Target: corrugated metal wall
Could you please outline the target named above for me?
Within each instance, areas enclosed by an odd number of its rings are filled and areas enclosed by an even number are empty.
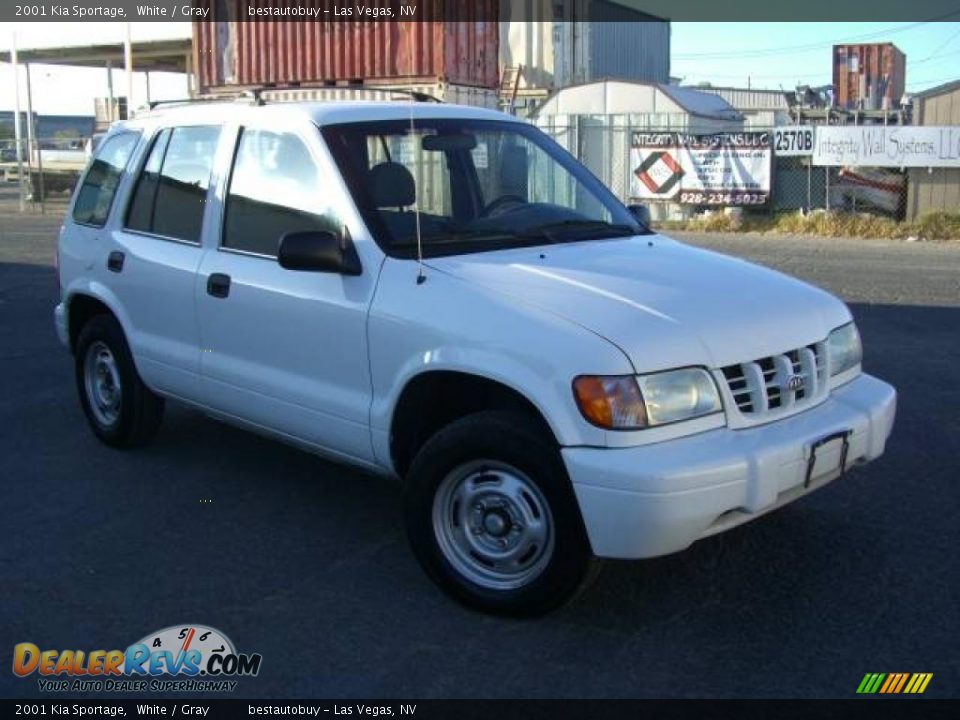
[[[909,171],[907,214],[910,219],[935,211],[960,212],[960,169],[954,168],[916,168]],[[919,97],[915,99],[915,123],[919,125],[960,125],[960,86],[941,94],[928,97]]]
[[[789,105],[783,92],[767,90],[744,88],[710,87],[695,86],[694,89],[720,96],[736,109],[741,111],[748,110],[781,110],[785,112],[789,111]]]
[[[654,20],[644,13],[603,0],[593,0],[590,6],[589,65],[589,76],[581,79],[587,81],[609,77],[667,83],[669,79],[670,67],[670,22]]]
[[[262,93],[263,99],[272,102],[344,102],[367,101],[404,100],[404,94],[392,93],[390,84],[356,87],[327,87],[280,89],[267,90]],[[439,83],[411,85],[405,83],[393,85],[398,89],[426,94],[446,103],[496,109],[498,97],[495,90],[468,86]]]
[[[215,0],[214,22],[193,23],[197,72],[201,91],[233,86],[287,85],[334,83],[357,83],[373,80],[395,80],[401,78],[423,82],[441,81],[463,85],[492,88],[498,85],[498,23],[485,20],[468,22],[470,11],[480,17],[495,17],[497,0],[473,0],[468,10],[458,11],[458,18],[467,18],[458,22],[344,21],[273,21],[235,22],[236,7],[232,0]],[[268,0],[250,0],[250,6],[264,5]]]

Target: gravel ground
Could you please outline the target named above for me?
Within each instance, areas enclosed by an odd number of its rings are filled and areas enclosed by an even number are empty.
[[[399,489],[268,440],[244,433],[171,403],[158,440],[141,452],[116,452],[99,445],[87,429],[74,394],[71,359],[55,341],[51,313],[57,293],[52,261],[58,217],[16,214],[9,189],[0,191],[0,474],[6,483],[0,518],[6,539],[0,546],[0,647],[7,654],[18,641],[56,648],[121,648],[156,629],[187,621],[222,628],[242,651],[263,653],[260,677],[242,680],[237,697],[763,697],[851,697],[864,672],[934,672],[927,697],[960,695],[958,588],[960,385],[953,380],[960,354],[960,246],[818,239],[683,235],[684,240],[760,262],[827,287],[849,301],[864,336],[867,369],[897,385],[901,396],[897,427],[884,458],[763,519],[699,543],[684,553],[648,562],[609,562],[595,586],[575,604],[538,621],[514,622],[476,615],[450,602],[425,579],[406,548],[398,513]],[[0,671],[0,696],[38,696],[37,684]]]

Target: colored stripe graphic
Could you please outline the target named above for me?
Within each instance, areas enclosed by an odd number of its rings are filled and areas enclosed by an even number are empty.
[[[932,673],[915,673],[905,687],[903,692],[909,694],[920,694],[924,692],[932,677]]]
[[[901,674],[901,678],[896,687],[896,688],[891,691],[895,693],[900,693],[909,676],[909,672]]]
[[[856,694],[923,694],[932,679],[933,673],[867,673],[863,677],[856,690]]]

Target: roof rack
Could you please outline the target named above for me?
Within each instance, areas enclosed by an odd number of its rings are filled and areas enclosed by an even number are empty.
[[[248,100],[251,104],[260,106],[266,103],[261,97],[261,89],[252,89],[233,94],[226,94],[214,96],[208,96],[180,99],[160,100],[147,103],[148,109],[153,110],[161,106],[176,105],[187,105],[205,103],[221,103],[230,101],[237,102],[244,100]]]
[[[403,89],[401,88],[383,88],[383,92],[400,94],[409,96],[417,102],[430,102],[443,104],[442,100],[430,94],[419,91]],[[370,88],[364,88],[362,89],[375,90],[379,90],[379,88],[374,87]]]
[[[147,104],[150,111],[162,106],[174,106],[207,103],[239,102],[245,100],[254,105],[263,106],[269,101],[261,96],[265,92],[283,91],[288,88],[254,88],[235,93],[226,93],[190,98],[152,101]],[[408,96],[416,102],[443,104],[444,101],[428,93],[411,89],[369,86],[351,86],[337,89],[364,91],[372,91],[388,95],[392,94]]]

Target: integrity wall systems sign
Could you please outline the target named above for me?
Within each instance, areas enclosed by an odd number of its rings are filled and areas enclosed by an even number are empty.
[[[769,132],[738,132],[695,135],[680,133],[650,133],[638,132],[633,135],[631,148],[632,196],[644,200],[660,200],[700,205],[763,205],[768,202],[771,184],[771,140]]]
[[[909,167],[960,167],[960,127],[954,126],[817,126],[812,164],[822,166],[863,166],[904,168]]]

